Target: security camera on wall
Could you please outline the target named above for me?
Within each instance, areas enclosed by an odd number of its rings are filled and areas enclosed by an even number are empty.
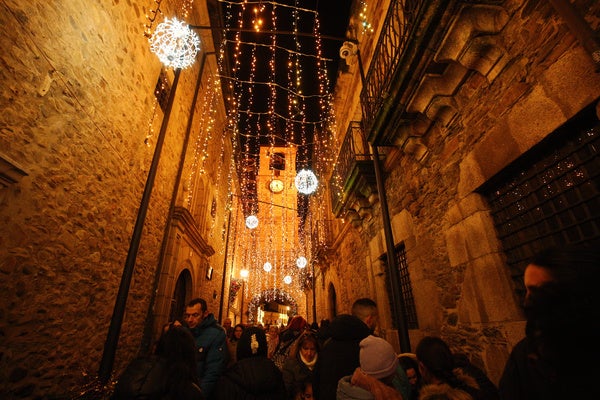
[[[345,41],[340,49],[340,57],[345,60],[347,65],[351,65],[355,63],[357,59],[358,49],[358,45],[352,42]]]

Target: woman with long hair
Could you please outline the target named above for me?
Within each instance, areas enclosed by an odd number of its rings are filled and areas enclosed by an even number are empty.
[[[229,358],[228,367],[234,364],[237,359],[236,355],[237,347],[239,340],[244,330],[244,325],[240,324],[236,324],[233,329],[231,336],[227,337],[227,345],[229,354]]]
[[[153,356],[138,358],[132,361],[120,377],[116,386],[112,399],[119,400],[138,398],[173,400],[179,399],[184,400],[198,400],[204,398],[200,390],[195,356],[196,350],[194,338],[187,328],[170,324],[166,328],[158,341]]]
[[[446,385],[453,389],[460,390],[466,394],[465,399],[480,399],[479,386],[474,378],[466,374],[461,369],[456,367],[454,357],[449,347],[441,338],[430,336],[426,336],[418,344],[416,350],[416,354],[419,364],[419,368],[423,384],[420,394],[419,399],[427,393],[437,388],[427,389],[429,385],[439,386]]]
[[[272,359],[280,370],[282,369],[286,359],[287,359],[291,350],[300,336],[300,335],[304,333],[308,325],[306,320],[302,316],[296,315],[289,321],[287,326],[280,332],[278,345],[272,357]]]
[[[297,391],[297,387],[303,382],[312,378],[312,373],[318,357],[319,345],[316,335],[307,332],[301,335],[284,364],[282,371],[286,389],[291,399],[293,394]]]

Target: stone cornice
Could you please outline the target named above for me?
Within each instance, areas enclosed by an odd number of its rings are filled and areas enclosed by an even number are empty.
[[[188,237],[198,253],[208,256],[212,256],[215,252],[215,251],[202,236],[198,228],[198,225],[189,211],[183,207],[175,207],[173,215],[173,225],[177,227]]]

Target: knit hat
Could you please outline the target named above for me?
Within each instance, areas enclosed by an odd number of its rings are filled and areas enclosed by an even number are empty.
[[[238,361],[244,358],[263,356],[267,357],[267,342],[264,330],[256,327],[245,328],[238,342],[236,354]]]
[[[383,339],[372,335],[369,335],[360,342],[360,350],[359,355],[361,368],[366,374],[378,379],[387,377],[395,373],[398,366],[398,359],[392,345]]]

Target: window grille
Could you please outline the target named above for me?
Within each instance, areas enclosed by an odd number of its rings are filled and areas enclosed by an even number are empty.
[[[496,227],[518,295],[522,298],[524,293],[523,272],[528,260],[546,247],[570,244],[583,244],[600,245],[600,189],[599,185],[600,167],[600,124],[595,114],[594,108],[590,106],[565,125],[554,132],[483,186],[480,191],[488,200]]]
[[[396,262],[398,269],[399,283],[402,293],[404,308],[404,315],[407,329],[418,329],[418,323],[415,304],[413,295],[405,249],[405,245],[402,243],[395,247],[395,252]],[[385,264],[387,259],[387,255],[385,253],[381,258]],[[388,284],[388,291],[391,289],[388,281],[386,280]],[[394,321],[396,326],[398,326],[398,321]],[[393,319],[397,318],[394,314]]]

